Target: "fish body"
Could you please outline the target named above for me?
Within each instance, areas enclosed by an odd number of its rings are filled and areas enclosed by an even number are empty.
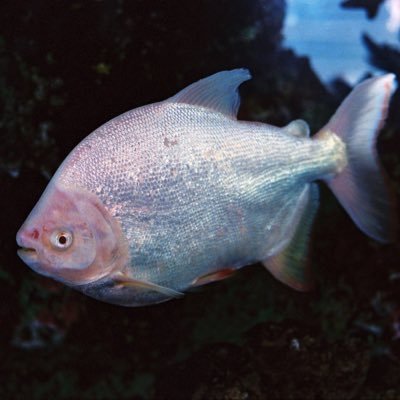
[[[352,130],[357,128],[347,115],[347,105],[317,134],[310,138],[307,123],[297,120],[282,128],[255,122],[237,121],[236,114],[239,106],[238,85],[251,77],[246,69],[221,72],[195,83],[169,99],[129,111],[109,121],[84,139],[69,155],[55,174],[42,197],[18,233],[19,255],[31,268],[103,301],[128,306],[138,306],[160,302],[180,296],[190,288],[224,278],[245,265],[261,261],[279,279],[297,289],[304,290],[310,286],[308,271],[304,268],[309,231],[318,205],[318,191],[315,180],[326,180],[362,230],[381,241],[390,240],[392,229],[388,212],[390,205],[374,159],[377,177],[374,188],[378,190],[380,204],[372,218],[370,208],[358,216],[353,203],[359,195],[373,203],[367,190],[350,194],[343,176],[351,172],[352,164],[349,157],[353,147],[361,147],[345,138],[347,126]],[[371,105],[370,92],[380,95],[375,108],[377,113],[369,117],[359,116],[363,123],[371,123],[370,146],[364,152],[373,152],[373,142],[379,123],[384,120],[393,78],[391,74],[363,84],[350,100],[364,109]]]

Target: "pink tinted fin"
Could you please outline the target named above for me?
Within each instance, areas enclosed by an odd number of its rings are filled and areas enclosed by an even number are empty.
[[[196,287],[204,285],[225,279],[233,275],[236,271],[236,269],[232,268],[227,268],[212,273],[201,276],[197,278],[192,282],[191,287]]]
[[[228,71],[222,71],[200,80],[188,86],[166,101],[176,103],[183,103],[196,105],[214,110],[222,113],[230,117],[235,119],[240,105],[240,97],[238,91],[240,84],[250,79],[251,75],[247,69],[235,69]]]
[[[147,290],[158,292],[167,296],[175,298],[180,298],[184,296],[184,293],[179,292],[172,289],[149,282],[146,281],[136,280],[123,273],[117,273],[112,276],[112,278],[116,284],[122,287],[126,287],[141,288]]]
[[[330,132],[340,137],[346,146],[346,158],[347,164],[342,172],[332,178],[325,180],[358,227],[366,234],[380,242],[390,242],[395,239],[396,225],[394,198],[385,182],[386,180],[384,173],[379,163],[375,146],[377,136],[386,119],[389,101],[394,85],[394,74],[388,74],[383,76],[366,80],[357,86],[343,102],[328,123],[319,133]]]
[[[293,238],[284,250],[276,255],[269,258],[262,263],[272,274],[276,278],[287,285],[299,291],[307,291],[312,289],[314,284],[310,264],[308,261],[308,245],[312,224],[316,214],[319,202],[318,185],[314,183],[310,185],[309,196],[301,218],[295,231]]]

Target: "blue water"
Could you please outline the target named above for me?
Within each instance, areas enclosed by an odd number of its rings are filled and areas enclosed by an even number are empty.
[[[382,5],[377,16],[374,20],[368,20],[364,9],[344,9],[339,6],[340,0],[287,0],[287,13],[284,30],[285,40],[284,45],[292,48],[300,55],[305,55],[309,56],[314,69],[323,81],[328,82],[337,76],[341,76],[351,83],[355,83],[368,71],[373,72],[377,70],[370,66],[367,61],[368,53],[361,40],[363,32],[367,33],[375,41],[379,43],[390,43],[400,48],[397,32],[390,32],[386,26],[389,16],[386,6]]]

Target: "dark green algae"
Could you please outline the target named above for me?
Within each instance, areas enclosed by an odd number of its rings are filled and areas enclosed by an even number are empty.
[[[121,308],[95,301],[31,272],[16,256],[15,233],[37,200],[55,169],[75,144],[100,124],[125,110],[170,96],[187,84],[216,71],[236,67],[249,67],[255,78],[242,87],[243,101],[239,117],[269,122],[281,126],[296,118],[305,118],[314,132],[325,123],[349,88],[339,80],[334,83],[333,95],[319,81],[306,58],[301,58],[281,46],[281,30],[285,7],[284,2],[208,1],[184,4],[178,1],[97,1],[58,3],[43,0],[35,2],[2,2],[0,6],[0,125],[2,144],[0,151],[1,212],[0,217],[0,398],[118,399],[400,399],[399,339],[395,339],[400,307],[399,244],[382,246],[362,235],[343,212],[326,188],[321,187],[321,206],[313,232],[310,260],[316,274],[316,289],[308,294],[297,293],[277,282],[259,265],[243,269],[233,278],[191,293],[183,299],[156,306],[133,309]],[[399,194],[400,166],[399,119],[393,111],[378,143],[383,162]],[[383,56],[376,44],[373,60]],[[400,104],[396,93],[393,109]],[[399,72],[390,64],[386,70]]]

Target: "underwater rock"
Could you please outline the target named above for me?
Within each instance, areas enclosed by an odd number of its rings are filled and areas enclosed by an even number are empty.
[[[399,384],[400,368],[400,364],[395,362],[391,362],[384,358],[374,362],[368,374],[367,380],[363,389],[356,398],[358,400],[396,400],[400,399],[400,389]]]
[[[356,8],[364,8],[366,12],[369,19],[371,19],[375,18],[381,5],[383,4],[384,0],[343,0],[340,7],[353,9]]]
[[[247,333],[245,342],[241,345],[225,343],[209,345],[200,350],[185,361],[177,365],[173,365],[163,373],[156,386],[155,399],[194,399],[198,400],[225,399],[353,399],[358,392],[366,377],[370,363],[370,358],[366,340],[350,337],[331,343],[320,336],[317,329],[303,326],[292,321],[280,324],[262,323],[253,328]]]
[[[374,41],[368,34],[364,33],[362,38],[363,42],[367,49],[369,53],[369,62],[374,66],[385,71],[395,73],[398,77],[400,74],[400,52],[397,47],[387,44],[379,44]]]
[[[60,284],[43,277],[35,282],[36,286],[35,289],[48,296],[52,294],[53,300],[48,302],[52,307],[48,305],[36,306],[36,310],[32,310],[30,318],[22,318],[15,330],[11,341],[13,346],[25,350],[50,348],[61,344],[72,325],[78,321],[83,307],[80,297],[73,292],[66,292]]]

